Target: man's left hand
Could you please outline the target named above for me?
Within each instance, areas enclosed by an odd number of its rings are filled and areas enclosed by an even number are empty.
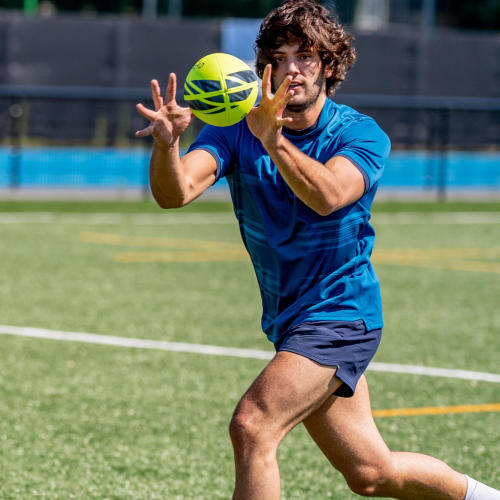
[[[289,90],[289,86],[292,79],[292,76],[287,76],[281,84],[273,96],[272,91],[271,77],[272,71],[272,65],[268,64],[264,70],[262,81],[262,97],[259,106],[253,108],[246,117],[247,123],[252,134],[260,140],[267,149],[276,145],[281,134],[282,126],[292,123],[293,119],[290,117],[283,118],[283,113],[289,100],[293,95],[293,90]]]

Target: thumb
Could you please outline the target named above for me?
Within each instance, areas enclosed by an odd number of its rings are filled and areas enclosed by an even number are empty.
[[[152,133],[153,129],[153,125],[152,124],[147,127],[141,130],[135,132],[135,136],[138,137],[143,137],[150,136]]]
[[[287,117],[285,118],[279,118],[277,121],[277,122],[280,127],[282,126],[286,126],[292,124],[294,120],[293,119],[292,117]]]

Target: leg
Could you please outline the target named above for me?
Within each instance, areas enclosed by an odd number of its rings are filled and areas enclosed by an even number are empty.
[[[279,443],[290,430],[312,412],[319,408],[341,383],[335,376],[335,367],[322,366],[302,356],[288,352],[279,352],[254,382],[237,405],[230,426],[230,434],[234,450],[236,474],[235,492],[233,498],[239,500],[280,500],[280,478],[276,455]]]
[[[340,471],[353,491],[364,496],[378,496],[412,500],[464,500],[467,487],[467,481],[464,475],[455,471],[443,462],[432,457],[420,454],[391,452],[379,434],[372,416],[367,383],[364,375],[359,382],[354,396],[348,399],[331,396],[322,406],[304,421],[307,430],[334,467]]]

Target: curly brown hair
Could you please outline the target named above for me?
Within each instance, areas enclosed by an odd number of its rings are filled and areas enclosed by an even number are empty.
[[[288,0],[268,14],[261,25],[255,42],[256,56],[256,69],[258,76],[262,78],[264,69],[267,64],[273,64],[272,52],[284,44],[290,44],[299,43],[303,50],[316,48],[322,61],[324,69],[333,69],[332,76],[326,79],[327,96],[332,96],[337,88],[345,78],[347,73],[354,63],[356,58],[356,53],[352,43],[353,37],[346,32],[338,20],[323,6],[312,0]]]

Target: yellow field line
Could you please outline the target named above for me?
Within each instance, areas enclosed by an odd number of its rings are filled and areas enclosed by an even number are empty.
[[[448,259],[489,258],[493,259],[500,258],[500,247],[486,248],[468,247],[470,248],[404,248],[382,249],[376,249],[373,254],[384,260],[396,258],[411,259]]]
[[[115,262],[126,263],[145,263],[168,262],[205,262],[228,261],[248,261],[248,256],[243,249],[236,249],[232,250],[223,250],[216,252],[212,250],[202,251],[190,251],[180,252],[176,251],[164,252],[127,252],[115,253],[113,257]]]
[[[500,273],[500,248],[469,248],[415,249],[410,248],[406,249],[386,249],[376,250],[373,255],[372,261],[377,264],[384,264],[408,267],[419,267],[436,269],[479,272],[494,273]]]
[[[199,240],[176,238],[153,237],[139,236],[130,236],[114,234],[97,233],[82,231],[80,234],[80,240],[87,243],[92,243],[108,245],[138,247],[184,249],[189,250],[212,250],[216,251],[225,250],[230,250],[230,251],[243,249],[243,245],[239,243],[226,242],[206,240]]]
[[[81,242],[117,246],[140,247],[166,249],[162,252],[143,251],[135,252],[122,252],[114,255],[115,262],[140,262],[144,263],[161,262],[204,262],[234,260],[247,260],[248,257],[241,243],[224,242],[207,240],[196,240],[180,238],[169,238],[154,236],[137,236],[101,233],[82,231],[79,235]],[[378,249],[374,252],[372,260],[377,264],[384,264],[408,267],[418,267],[451,270],[493,273],[500,273],[500,248],[410,248],[406,249]]]
[[[441,262],[413,261],[410,260],[406,261],[382,261],[376,257],[371,260],[377,264],[382,264],[406,267],[412,267],[434,269],[444,270],[461,271],[481,272],[492,273],[500,273],[500,263],[494,262],[464,261],[451,261],[440,263]]]
[[[384,409],[380,410],[373,410],[373,416],[378,418],[400,416],[429,415],[451,414],[464,413],[496,412],[500,411],[500,403],[494,403],[490,404],[468,405],[433,407],[409,408]]]

